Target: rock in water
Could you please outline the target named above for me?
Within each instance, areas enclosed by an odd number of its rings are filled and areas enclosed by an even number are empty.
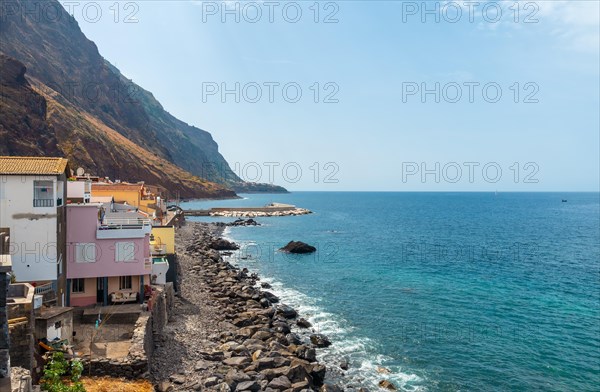
[[[378,366],[377,368],[377,372],[383,374],[390,374],[391,372],[390,370],[384,367]]]
[[[277,307],[277,313],[287,319],[296,318],[297,314],[296,310],[287,305],[281,305]]]
[[[282,251],[290,253],[301,254],[312,253],[316,251],[316,248],[303,242],[299,241],[290,241],[287,245],[279,249]]]
[[[380,381],[379,381],[378,385],[382,388],[393,391],[397,390],[396,386],[390,382],[386,380],[382,380]]]
[[[311,334],[310,339],[312,344],[319,348],[322,348],[330,346],[331,344],[330,340],[324,335],[322,334]]]
[[[348,370],[349,366],[349,362],[348,359],[345,358],[341,360],[340,365],[339,365],[342,370]]]
[[[215,250],[235,250],[239,249],[239,247],[236,243],[228,241],[222,238],[219,238],[212,240],[209,245],[209,247]]]
[[[299,327],[304,328],[310,328],[312,325],[309,321],[303,318],[299,318],[296,323]]]

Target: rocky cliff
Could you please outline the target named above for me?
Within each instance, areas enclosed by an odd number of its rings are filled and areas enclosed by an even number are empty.
[[[0,53],[0,155],[32,155],[67,156],[73,163],[87,168],[96,173],[124,180],[136,181],[141,179],[151,184],[161,184],[171,191],[171,197],[178,193],[183,197],[235,197],[235,192],[223,186],[203,179],[193,175],[161,157],[137,145],[95,117],[72,104],[61,95],[45,86],[40,89],[40,82],[33,85],[26,79],[26,68],[21,62]]]
[[[256,186],[242,181],[231,169],[219,152],[217,144],[208,132],[189,125],[169,114],[151,94],[122,75],[119,70],[101,56],[96,45],[85,37],[74,18],[55,0],[16,0],[0,8],[0,53],[17,60],[26,67],[28,77],[23,72],[16,80],[14,69],[2,67],[2,94],[11,107],[0,109],[0,136],[12,145],[3,147],[2,153],[14,155],[53,154],[65,155],[72,160],[74,167],[81,166],[100,175],[158,183],[169,188],[175,180],[181,182],[178,187],[184,197],[207,196],[206,191],[197,188],[198,184],[219,183],[210,185],[218,194],[207,191],[210,196],[222,196],[227,188],[242,191]],[[282,188],[266,185],[260,189],[270,191],[286,191]],[[14,67],[18,65],[8,60],[2,60]],[[18,118],[28,119],[19,125]],[[133,162],[133,157],[139,158],[140,162]]]

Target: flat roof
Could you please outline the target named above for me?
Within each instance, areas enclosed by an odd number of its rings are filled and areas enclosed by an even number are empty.
[[[71,307],[64,307],[52,306],[54,307],[43,308],[45,307],[40,308],[34,315],[36,320],[37,319],[44,319],[46,320],[68,312],[70,312],[74,309]]]

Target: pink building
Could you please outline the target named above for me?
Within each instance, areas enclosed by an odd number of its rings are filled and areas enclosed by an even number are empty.
[[[68,204],[67,209],[67,284],[68,288],[67,299],[68,306],[83,306],[101,303],[105,305],[111,302],[143,301],[144,283],[149,284],[152,267],[149,244],[151,222],[136,213],[124,214],[120,217],[105,218],[100,204]]]

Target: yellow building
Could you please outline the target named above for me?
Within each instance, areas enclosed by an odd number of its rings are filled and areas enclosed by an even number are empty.
[[[94,197],[105,197],[109,196],[113,197],[115,203],[125,203],[139,208],[141,204],[144,184],[142,183],[135,184],[123,183],[92,183],[91,196]]]
[[[175,254],[175,231],[173,226],[153,226],[151,232],[150,243],[151,253],[155,255],[160,255]]]
[[[147,186],[142,182],[136,184],[126,183],[92,183],[91,197],[113,197],[115,203],[125,203],[135,207],[147,214],[161,224],[166,217],[166,206],[164,200],[158,197],[151,190],[158,187]]]

